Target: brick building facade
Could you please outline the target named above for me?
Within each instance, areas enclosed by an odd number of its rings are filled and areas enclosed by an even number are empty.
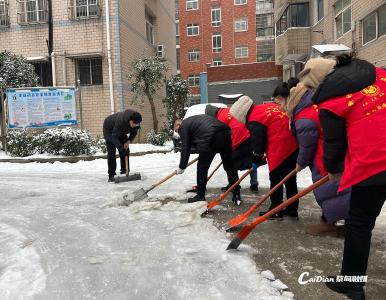
[[[381,0],[274,0],[274,6],[276,29],[276,51],[275,55],[277,64],[282,64],[284,68],[284,79],[294,76],[301,70],[303,63],[310,54],[312,45],[323,44],[343,44],[353,49],[357,57],[366,60],[380,67],[386,67],[386,0]]]
[[[89,130],[93,135],[100,135],[104,118],[111,113],[133,107],[141,112],[144,117],[141,136],[142,142],[145,133],[152,127],[151,111],[146,99],[143,106],[132,106],[131,101],[132,97],[127,76],[131,62],[138,57],[155,56],[157,45],[164,45],[165,57],[171,73],[176,73],[174,9],[174,2],[167,0],[138,0],[134,1],[102,0],[90,0],[79,2],[74,1],[52,0],[53,14],[53,59],[55,67],[56,86],[74,86],[80,80],[84,128]],[[5,50],[25,56],[34,65],[43,85],[55,83],[47,67],[48,55],[46,40],[48,39],[48,24],[47,1],[43,0],[30,1],[20,0],[0,0],[0,52]],[[110,40],[107,36],[106,4],[109,4]],[[111,68],[109,71],[108,39],[111,46]],[[159,115],[163,113],[161,101],[156,101]],[[160,100],[164,97],[164,89],[155,97]]]
[[[266,21],[266,17],[257,18],[257,6],[259,9],[259,13],[272,14],[272,9],[271,1],[263,0],[179,0],[179,6],[177,26],[179,27],[179,36],[180,46],[177,50],[180,61],[180,68],[181,74],[184,79],[188,79],[193,95],[198,97],[200,93],[200,82],[199,77],[201,72],[206,72],[208,64],[214,66],[253,63],[257,61],[266,61],[274,59],[272,54],[265,54],[261,40],[267,39],[271,39],[270,48],[272,53],[273,37],[273,32],[265,31],[265,27],[272,26],[272,22]],[[256,21],[260,21],[259,29],[260,43],[257,43],[257,30]],[[261,47],[260,52],[258,52],[258,45]],[[269,4],[264,6],[260,4]]]

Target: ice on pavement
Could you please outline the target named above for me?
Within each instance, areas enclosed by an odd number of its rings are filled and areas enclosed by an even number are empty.
[[[146,188],[176,169],[180,154],[170,153],[131,158],[131,170],[146,173],[147,180],[117,184],[107,183],[106,160],[98,160],[73,164],[65,163],[43,164],[36,163],[24,164],[1,163],[0,168],[0,299],[209,299],[287,299],[291,298],[261,275],[251,257],[247,245],[240,248],[248,251],[225,251],[229,241],[226,234],[215,227],[210,219],[200,217],[205,208],[203,203],[187,204],[186,199],[189,195],[184,192],[195,184],[195,166],[186,170],[185,174],[173,178],[150,193],[148,198],[140,202],[130,202],[128,206],[101,207],[119,197],[141,188]],[[209,186],[220,186],[225,183],[225,172],[220,170]]]

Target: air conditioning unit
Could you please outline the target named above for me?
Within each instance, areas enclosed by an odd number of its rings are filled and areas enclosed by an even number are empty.
[[[163,45],[158,45],[157,48],[157,52],[156,56],[162,59],[166,58],[165,57],[165,46]]]

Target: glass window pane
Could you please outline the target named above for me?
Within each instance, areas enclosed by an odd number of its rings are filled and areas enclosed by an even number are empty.
[[[351,5],[351,0],[343,0],[343,8],[347,7],[347,6]]]
[[[91,66],[92,84],[95,85],[99,85],[103,83],[102,63],[102,60],[99,58],[95,59],[92,59],[91,62]]]
[[[338,14],[343,8],[343,2],[342,0],[338,0],[335,4],[334,6],[335,12],[335,14]]]
[[[378,36],[380,36],[386,34],[386,5],[383,5],[378,11]]]
[[[343,33],[345,33],[351,30],[351,6],[350,8],[344,11],[343,14]]]
[[[363,44],[364,44],[376,38],[376,13],[373,13],[373,14],[365,19],[364,18],[363,25]]]
[[[340,14],[336,19],[336,36],[338,37],[342,36],[343,32],[342,30],[343,26],[342,14]]]
[[[86,59],[83,60],[83,59],[78,61],[78,68],[80,83],[82,85],[91,85],[91,79],[90,64],[90,60]]]

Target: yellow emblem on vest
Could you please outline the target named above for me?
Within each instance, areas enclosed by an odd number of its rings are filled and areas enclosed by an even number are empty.
[[[372,97],[377,96],[380,92],[380,88],[376,85],[371,85],[367,87],[362,90],[361,92],[363,95]]]

